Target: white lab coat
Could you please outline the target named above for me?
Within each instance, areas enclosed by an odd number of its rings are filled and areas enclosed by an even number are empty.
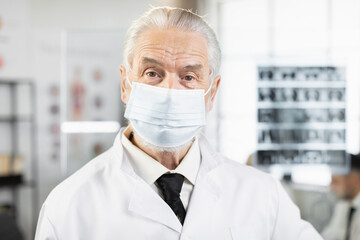
[[[227,159],[212,150],[204,137],[200,137],[199,142],[202,160],[196,182],[187,211],[185,222],[183,227],[171,209],[157,193],[135,173],[122,148],[119,133],[112,148],[91,161],[85,166],[58,186],[52,191],[43,205],[39,218],[35,240],[42,240],[111,240],[115,239],[136,240],[173,240],[177,239],[214,240],[240,239],[245,240],[322,240],[320,236],[310,224],[300,219],[298,208],[293,204],[279,183],[269,175]]]

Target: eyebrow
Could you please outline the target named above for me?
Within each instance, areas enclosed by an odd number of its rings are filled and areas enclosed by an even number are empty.
[[[143,65],[148,64],[153,64],[158,65],[163,67],[164,65],[163,63],[155,59],[147,57],[144,57],[141,62],[142,62]]]
[[[201,64],[197,64],[193,65],[188,65],[183,68],[183,69],[188,71],[189,70],[199,70],[203,68],[203,65]]]

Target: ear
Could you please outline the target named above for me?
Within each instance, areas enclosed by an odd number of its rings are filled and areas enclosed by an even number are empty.
[[[127,104],[128,99],[130,95],[131,89],[127,89],[129,88],[126,80],[127,78],[126,68],[122,65],[119,66],[119,67],[121,78],[121,99],[124,104]]]
[[[210,91],[210,99],[208,107],[208,111],[211,111],[213,107],[214,102],[216,94],[217,94],[218,89],[221,79],[221,77],[222,76],[218,75],[214,78],[213,82],[212,87]]]

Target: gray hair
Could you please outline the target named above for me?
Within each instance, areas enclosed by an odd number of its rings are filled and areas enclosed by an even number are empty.
[[[202,17],[188,10],[178,8],[162,7],[157,8],[152,8],[141,17],[133,22],[129,29],[128,29],[124,45],[123,54],[123,60],[125,68],[130,70],[137,38],[139,37],[141,33],[150,28],[176,28],[182,30],[194,32],[201,34],[207,40],[209,61],[211,73],[210,79],[212,80],[219,72],[221,61],[221,50],[215,33]]]

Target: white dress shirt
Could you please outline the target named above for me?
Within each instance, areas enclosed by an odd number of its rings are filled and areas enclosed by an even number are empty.
[[[184,206],[185,210],[187,210],[188,205],[195,183],[201,160],[201,156],[198,141],[196,137],[194,141],[188,152],[175,170],[170,170],[151,157],[132,143],[129,139],[131,131],[129,127],[123,132],[122,136],[121,141],[125,151],[135,171],[144,181],[150,185],[153,190],[163,198],[163,194],[157,185],[156,180],[161,176],[166,173],[176,173],[180,174],[184,176],[184,182],[180,194],[180,198]]]
[[[356,209],[352,217],[350,228],[350,240],[360,240],[360,193],[351,201],[340,201],[336,204],[333,215],[327,227],[323,230],[322,235],[325,240],[344,240],[345,238],[349,211],[350,207],[354,207]]]

